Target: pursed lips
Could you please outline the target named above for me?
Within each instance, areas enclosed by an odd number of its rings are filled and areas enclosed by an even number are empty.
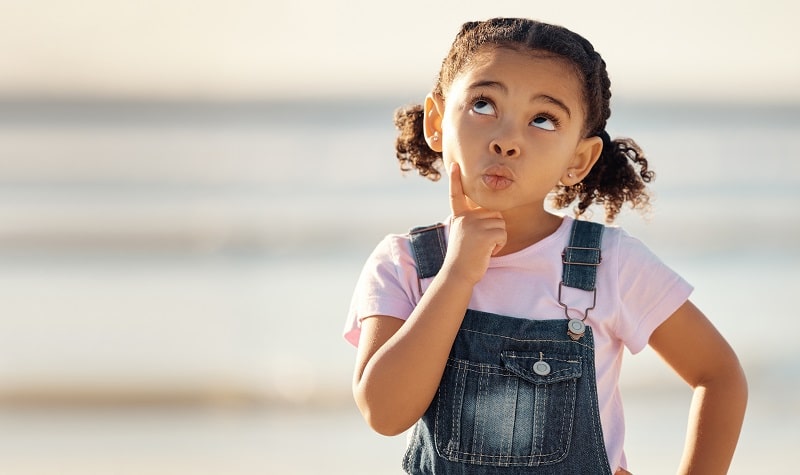
[[[491,189],[500,190],[507,188],[513,183],[514,179],[513,171],[509,168],[501,165],[493,165],[485,169],[482,175],[483,183]]]

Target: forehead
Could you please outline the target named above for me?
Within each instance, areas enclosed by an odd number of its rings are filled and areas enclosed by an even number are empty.
[[[578,70],[569,60],[544,51],[536,50],[526,50],[522,51],[508,47],[485,47],[476,52],[455,78],[449,90],[468,88],[475,81],[490,80],[506,83],[517,88],[526,88],[538,92],[546,91],[568,100],[583,109],[584,86]]]

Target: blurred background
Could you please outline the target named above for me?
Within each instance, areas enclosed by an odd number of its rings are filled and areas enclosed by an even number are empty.
[[[447,216],[446,184],[400,173],[394,158],[392,112],[396,107],[423,99],[461,22],[498,16],[527,16],[566,26],[589,38],[607,61],[613,85],[611,135],[633,136],[645,149],[656,172],[654,208],[647,218],[627,211],[619,221],[697,287],[693,298],[738,350],[751,384],[750,408],[731,473],[787,473],[792,450],[800,441],[800,357],[794,338],[800,247],[800,57],[794,50],[800,36],[793,23],[800,7],[789,1],[558,2],[361,2],[217,0],[82,0],[0,0],[0,474],[383,474],[398,473],[405,438],[373,435],[356,412],[350,396],[350,374],[355,352],[341,337],[351,292],[366,256],[384,235]],[[629,428],[627,450],[632,472],[672,474],[680,455],[690,391],[648,351],[626,359],[623,386]]]

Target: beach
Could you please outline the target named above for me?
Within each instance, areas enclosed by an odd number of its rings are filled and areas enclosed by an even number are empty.
[[[0,304],[0,474],[142,473],[155,474],[398,474],[405,440],[374,435],[356,412],[350,396],[350,374],[355,352],[341,337],[350,295],[364,260],[383,235],[440,220],[447,215],[446,184],[400,173],[393,155],[391,110],[405,98],[380,98],[375,100],[252,104],[156,103],[12,103],[0,109]],[[739,447],[730,473],[791,473],[793,448],[800,442],[800,350],[791,343],[800,257],[800,108],[759,105],[654,104],[618,105],[609,128],[611,135],[631,135],[644,147],[657,174],[653,207],[648,218],[626,210],[619,221],[696,287],[692,298],[736,348],[750,381],[750,402]],[[640,355],[625,354],[622,387],[628,431],[626,449],[631,471],[638,474],[673,474],[682,448],[690,391],[647,349]]]

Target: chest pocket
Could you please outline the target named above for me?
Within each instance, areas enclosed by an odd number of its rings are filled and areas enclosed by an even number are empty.
[[[540,348],[527,348],[523,351],[502,351],[494,364],[453,358],[448,361],[435,403],[435,436],[437,453],[450,461],[492,466],[534,466],[558,463],[567,457],[572,437],[578,380],[582,374],[582,360],[581,355],[555,352],[552,346],[544,342]]]

